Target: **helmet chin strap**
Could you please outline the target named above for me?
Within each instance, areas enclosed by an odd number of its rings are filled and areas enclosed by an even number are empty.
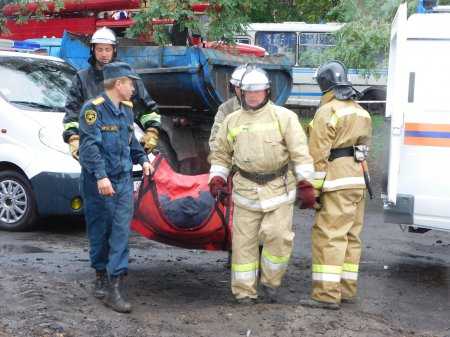
[[[88,62],[90,63],[94,66],[96,65],[100,65],[100,67],[101,67],[105,66],[95,58],[95,44],[91,44],[90,53],[90,59],[94,60],[92,61],[94,62]],[[114,62],[117,57],[117,46],[115,45],[113,45],[113,56],[111,61],[109,63]]]
[[[250,107],[246,102],[245,95],[245,91],[241,91],[241,98],[242,96],[241,103],[242,107],[247,111],[255,111],[260,109],[267,104],[270,98],[270,89],[266,89],[266,94],[264,99],[258,106],[254,107]]]

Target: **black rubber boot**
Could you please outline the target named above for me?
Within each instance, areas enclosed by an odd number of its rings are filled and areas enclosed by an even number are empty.
[[[300,305],[306,307],[323,309],[332,310],[338,310],[340,309],[340,305],[339,303],[327,302],[318,301],[313,299],[303,299],[305,300],[300,300]]]
[[[124,275],[116,277],[111,277],[109,285],[109,289],[108,294],[104,302],[106,306],[110,307],[114,310],[120,313],[130,313],[132,309],[131,304],[125,299],[122,287],[124,282]]]
[[[357,299],[354,297],[352,298],[341,298],[341,303],[351,304],[355,304],[357,303]]]
[[[101,299],[105,298],[108,292],[108,280],[107,276],[106,271],[96,271],[96,277],[94,285],[94,289],[93,293],[95,298]]]
[[[257,299],[255,298],[246,297],[242,298],[235,298],[236,303],[240,305],[253,305],[257,303]]]
[[[264,300],[269,303],[276,303],[278,300],[278,289],[269,287],[265,285],[261,285],[261,290],[263,294]]]

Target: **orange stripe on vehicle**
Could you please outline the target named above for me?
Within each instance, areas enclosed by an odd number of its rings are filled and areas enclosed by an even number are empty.
[[[408,131],[437,131],[450,132],[450,124],[441,124],[421,123],[405,123],[405,130]]]
[[[409,145],[429,146],[446,147],[450,147],[450,139],[442,138],[434,138],[414,137],[405,137],[404,142],[404,144]]]

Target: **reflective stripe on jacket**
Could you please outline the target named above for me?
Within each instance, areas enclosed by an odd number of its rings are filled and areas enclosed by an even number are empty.
[[[370,145],[372,130],[371,118],[368,112],[355,102],[351,100],[340,101],[335,98],[333,93],[329,92],[324,95],[322,99],[321,105],[309,126],[309,150],[314,160],[314,165],[317,179],[325,179],[322,191],[330,191],[353,188],[365,188],[365,184],[361,164],[356,162],[353,157],[344,157],[338,158],[332,161],[328,161],[331,149],[350,147],[354,145]]]
[[[275,172],[291,161],[294,166],[294,172],[289,170],[285,178],[279,177],[263,185],[258,184],[243,177],[237,172],[233,179],[233,200],[237,205],[250,210],[271,211],[283,204],[293,203],[295,199],[296,181],[294,177],[295,172],[298,181],[313,178],[313,170],[312,159],[309,154],[305,134],[295,113],[287,109],[275,105],[270,102],[259,110],[253,111],[248,111],[241,109],[227,116],[217,134],[215,148],[211,155],[211,163],[210,178],[217,176],[227,178],[232,166],[235,165],[245,171],[253,173],[266,173]]]

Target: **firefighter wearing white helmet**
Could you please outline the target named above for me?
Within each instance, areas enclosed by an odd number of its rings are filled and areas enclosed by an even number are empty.
[[[241,79],[242,108],[232,113],[226,117],[217,134],[215,146],[212,153],[209,183],[211,194],[218,199],[226,188],[226,181],[233,165],[237,171],[233,178],[232,199],[234,203],[232,249],[232,271],[231,290],[239,303],[253,303],[257,296],[257,284],[259,278],[266,299],[271,302],[276,300],[276,290],[280,285],[287,268],[292,251],[294,235],[292,230],[293,206],[296,199],[296,189],[298,192],[297,199],[302,203],[301,207],[312,207],[315,201],[313,187],[309,182],[313,177],[313,163],[308,151],[306,136],[295,113],[282,107],[274,105],[270,100],[270,82],[265,72],[261,69],[248,66]],[[288,165],[289,161],[293,163],[293,170]],[[262,243],[261,257],[258,247]]]
[[[229,87],[230,91],[233,96],[219,106],[217,112],[215,116],[214,123],[211,129],[211,135],[210,133],[209,143],[210,151],[212,151],[214,146],[216,135],[218,131],[226,116],[233,112],[238,110],[241,106],[241,92],[239,87],[242,77],[246,70],[247,65],[239,65],[233,72],[230,79],[229,83],[230,83]]]
[[[63,136],[64,141],[68,143],[72,156],[78,160],[79,134],[79,125],[78,121],[81,108],[84,102],[98,96],[104,91],[103,78],[103,66],[114,61],[117,55],[117,41],[114,33],[110,28],[102,27],[95,32],[90,40],[91,46],[91,55],[88,62],[91,65],[86,68],[79,71],[74,77],[67,99],[65,109],[66,113],[63,120],[64,131]],[[147,152],[151,151],[157,146],[160,123],[160,118],[156,102],[151,97],[147,91],[141,79],[135,80],[135,93],[131,100],[134,105],[135,119],[145,132],[144,137],[140,140]]]

